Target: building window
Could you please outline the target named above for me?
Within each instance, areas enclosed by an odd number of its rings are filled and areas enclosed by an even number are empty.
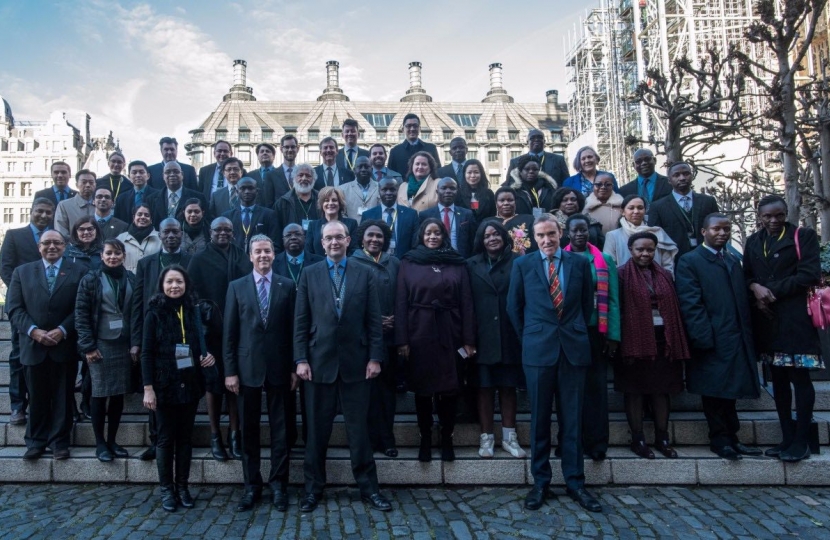
[[[336,140],[336,141],[341,142],[343,141],[342,134],[342,130],[338,129],[332,129],[330,132],[330,136]]]
[[[32,195],[32,186],[31,182],[25,182],[21,183],[21,196],[27,197],[31,197]]]
[[[452,157],[449,151],[447,150],[445,150],[444,155],[444,162],[447,163],[451,162],[452,161]]]
[[[515,159],[521,156],[523,152],[519,151],[511,151],[510,153],[510,157],[511,159]]]
[[[272,141],[273,139],[273,131],[271,130],[263,130],[262,133],[262,140],[265,141]]]
[[[248,131],[240,131],[238,140],[241,141],[250,141],[250,132]]]
[[[24,172],[30,172],[32,171],[33,163],[34,162],[24,162],[23,167]]]
[[[12,161],[8,161],[10,162],[7,162],[7,171],[10,172],[14,172],[16,169],[16,162]]]
[[[369,123],[371,125],[376,128],[381,127],[388,127],[395,115],[394,114],[374,113],[363,113],[363,115]]]
[[[551,131],[551,139],[553,143],[559,143],[563,142],[563,136],[562,131]]]
[[[192,139],[195,142],[204,140],[203,139],[203,133],[201,132],[197,132],[199,133],[194,133]]]
[[[443,131],[443,138],[446,142],[447,141],[451,140],[453,136],[453,133],[454,132],[446,130],[448,131]]]
[[[427,130],[428,131],[421,131],[420,136],[421,140],[427,141],[431,140],[431,131]]]
[[[251,162],[251,155],[250,151],[240,151],[238,157],[243,163],[246,166],[250,166]]]
[[[474,142],[476,139],[476,132],[474,131],[465,131],[465,139],[469,142]]]
[[[376,131],[376,136],[378,141],[385,141],[387,137],[387,133],[388,132],[379,130],[380,131]]]
[[[311,141],[319,141],[320,139],[320,135],[319,131],[313,130],[315,131],[309,131],[308,134],[308,140]]]
[[[517,141],[519,137],[519,135],[518,131],[510,131],[508,132],[509,140],[512,141]]]
[[[481,116],[480,114],[449,114],[450,118],[458,125],[464,127],[476,127],[479,120]]]
[[[15,184],[11,182],[8,182],[4,184],[4,193],[5,197],[14,197],[15,195]]]
[[[500,159],[500,153],[497,151],[489,151],[488,154],[488,162],[491,163],[498,163]]]
[[[490,175],[489,182],[490,186],[498,186],[501,184],[500,175],[498,174],[493,174],[495,175]]]
[[[13,209],[11,208],[4,208],[3,211],[3,223],[13,223]]]
[[[319,153],[319,148],[307,147],[308,155],[308,162],[314,165],[319,164],[320,160]]]
[[[487,140],[490,141],[496,141],[497,139],[497,131],[487,131]]]
[[[24,208],[20,208],[20,223],[28,223],[30,220],[30,213],[31,209],[28,207]]]

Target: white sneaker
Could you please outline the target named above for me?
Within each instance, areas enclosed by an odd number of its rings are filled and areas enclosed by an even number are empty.
[[[494,434],[480,434],[480,441],[479,454],[481,458],[493,458],[494,454]]]
[[[526,457],[526,453],[520,446],[517,439],[517,434],[514,432],[510,432],[508,440],[503,440],[502,447],[505,451],[509,453],[514,457],[518,458],[522,458]]]

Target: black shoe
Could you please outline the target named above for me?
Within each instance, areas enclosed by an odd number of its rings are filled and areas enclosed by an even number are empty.
[[[526,496],[524,505],[527,510],[538,510],[545,502],[548,490],[547,486],[540,487],[535,485]]]
[[[306,494],[301,498],[299,507],[301,512],[305,513],[309,513],[314,511],[317,507],[322,497],[321,495],[310,494]]]
[[[758,456],[762,455],[762,451],[758,448],[746,446],[738,442],[739,443],[733,443],[731,446],[736,452],[743,455],[752,456]]]
[[[277,511],[284,512],[288,510],[289,499],[287,491],[284,488],[273,491],[272,500],[273,505]]]
[[[390,502],[379,493],[374,493],[367,496],[362,496],[362,500],[364,504],[368,505],[377,510],[385,512],[392,510],[392,506]]]
[[[445,462],[452,462],[455,460],[455,456],[452,438],[452,435],[446,437],[442,437],[441,450],[441,460]]]
[[[228,441],[229,453],[229,457],[238,460],[242,460],[241,441],[241,431],[234,431],[229,433]]]
[[[187,508],[193,508],[195,505],[194,499],[190,493],[187,485],[177,484],[176,489],[178,500],[182,507]]]
[[[156,446],[152,445],[145,450],[138,458],[142,461],[150,461],[156,459]]]
[[[432,460],[431,447],[431,442],[428,438],[422,437],[421,439],[418,456],[418,461],[423,462],[429,462]]]
[[[388,457],[393,458],[398,457],[399,453],[397,449],[393,447],[386,449],[383,453]]]
[[[567,494],[583,508],[590,512],[601,512],[602,508],[598,500],[591,495],[585,488],[580,488],[576,490],[567,489]]]
[[[561,446],[557,446],[554,450],[554,456],[557,458],[561,458],[562,456],[562,450]]]
[[[28,448],[22,457],[25,460],[36,460],[43,456],[44,452],[44,448]]]
[[[603,461],[607,458],[606,452],[602,451],[595,451],[588,454],[591,460],[597,462]]]
[[[804,444],[802,449],[800,444],[795,443],[787,449],[781,452],[779,459],[784,462],[794,463],[810,457],[811,453],[809,446],[810,445]]]
[[[96,448],[96,456],[99,461],[104,462],[109,462],[113,461],[114,457],[107,446],[102,444]]]
[[[176,495],[174,490],[172,486],[162,486],[160,491],[162,500],[162,507],[165,511],[170,512],[175,512],[177,508],[177,504]]]
[[[221,433],[217,433],[215,434],[211,434],[211,453],[213,457],[216,461],[223,462],[228,461],[228,456],[222,442]]]
[[[21,410],[13,410],[11,413],[10,418],[8,423],[12,425],[26,425],[27,419],[25,411]]]
[[[741,460],[742,456],[734,449],[730,446],[725,446],[723,447],[710,447],[711,451],[718,455],[720,457],[729,460],[734,461]]]
[[[786,450],[790,445],[785,442],[783,442],[778,445],[768,449],[763,454],[768,457],[773,457],[778,458],[782,452]]]
[[[236,511],[239,512],[249,511],[252,510],[255,504],[259,500],[261,493],[257,490],[250,490],[246,491],[236,507]]]
[[[109,450],[111,454],[118,458],[125,458],[129,457],[129,453],[126,449],[116,443],[112,443],[107,445]]]
[[[67,460],[70,456],[70,452],[68,448],[64,448],[62,449],[57,449],[53,451],[53,460]]]

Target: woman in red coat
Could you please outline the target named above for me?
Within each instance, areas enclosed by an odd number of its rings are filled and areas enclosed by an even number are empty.
[[[475,356],[476,329],[471,289],[465,259],[451,248],[449,235],[439,219],[429,218],[421,224],[418,234],[418,246],[404,255],[401,262],[397,284],[395,319],[396,342],[400,354],[406,358],[406,372],[409,388],[415,393],[416,411],[421,438],[419,461],[431,461],[432,402],[434,396],[441,429],[442,461],[454,461],[452,438],[455,422],[457,395],[460,385],[458,350],[463,348],[467,356]]]

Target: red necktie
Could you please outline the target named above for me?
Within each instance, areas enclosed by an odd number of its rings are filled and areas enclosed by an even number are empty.
[[[383,172],[379,170],[376,172],[377,181],[379,182],[382,180],[383,176]]]
[[[558,316],[561,319],[563,312],[563,301],[564,301],[559,278],[554,261],[554,257],[550,256],[549,259],[549,293]]]
[[[451,234],[450,209],[451,210],[450,208],[446,207],[443,210],[444,213],[443,218],[443,223],[446,229],[448,234]]]

